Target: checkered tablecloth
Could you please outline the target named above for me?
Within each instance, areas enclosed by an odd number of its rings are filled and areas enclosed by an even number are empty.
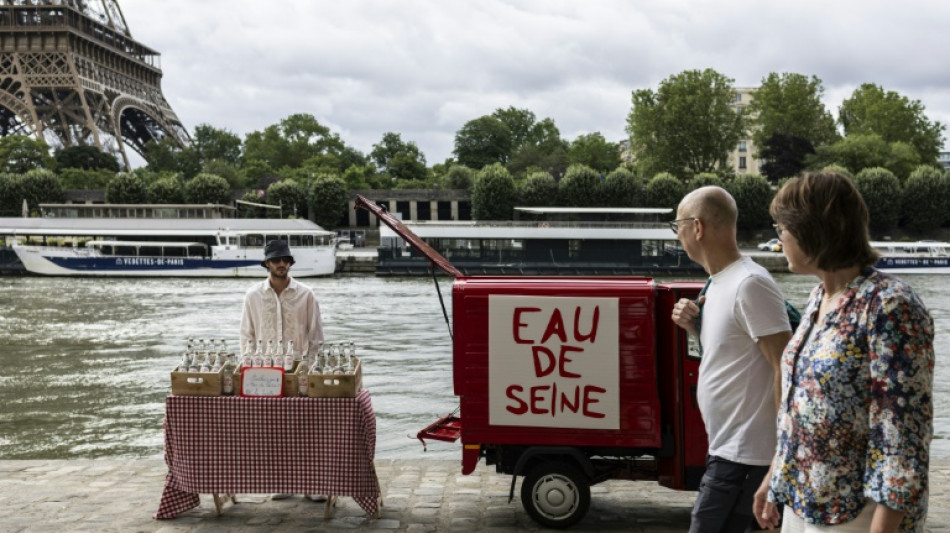
[[[349,495],[369,514],[376,515],[380,492],[373,465],[376,435],[376,424],[369,391],[364,389],[356,398],[265,398],[170,396],[166,399],[165,432],[165,458],[169,471],[156,518],[170,518],[199,505],[199,493],[277,493]]]

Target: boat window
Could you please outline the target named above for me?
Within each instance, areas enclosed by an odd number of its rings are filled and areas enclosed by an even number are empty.
[[[120,255],[133,256],[137,255],[136,252],[136,248],[132,246],[115,246],[115,251],[116,255]]]
[[[290,235],[289,246],[290,244],[291,248],[296,247],[303,246],[302,239],[303,236],[299,235]]]
[[[264,247],[264,236],[260,234],[249,234],[242,237],[243,242],[244,240],[243,246],[250,248],[260,247]]]
[[[139,248],[139,256],[162,256],[162,248],[157,246],[143,246]]]

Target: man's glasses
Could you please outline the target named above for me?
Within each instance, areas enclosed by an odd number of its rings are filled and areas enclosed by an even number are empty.
[[[293,259],[290,257],[285,257],[278,257],[267,260],[269,261],[276,264],[277,263],[286,263],[290,264],[293,263]]]
[[[674,220],[669,222],[669,225],[674,234],[678,234],[678,228],[680,223],[688,221],[696,220],[696,217],[690,217],[681,219]]]

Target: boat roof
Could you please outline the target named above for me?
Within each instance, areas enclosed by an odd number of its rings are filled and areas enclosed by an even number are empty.
[[[870,242],[871,246],[878,249],[901,249],[936,248],[950,248],[950,242],[940,241],[931,241],[923,240],[921,241],[874,241]]]
[[[626,241],[637,240],[654,240],[673,241],[678,240],[666,224],[648,223],[590,223],[528,222],[497,221],[493,222],[457,221],[425,221],[421,222],[405,222],[404,225],[420,238],[465,239],[578,239]],[[396,233],[386,227],[380,226],[380,237],[393,237]]]
[[[135,218],[36,218],[9,217],[0,219],[0,235],[98,235],[121,236],[152,235],[171,236],[212,235],[232,233],[241,234],[257,233],[268,234],[309,234],[333,235],[335,234],[306,219],[248,219],[233,218],[183,219],[179,218],[157,219]]]
[[[669,214],[673,212],[673,208],[631,208],[609,207],[515,207],[514,210],[532,214]]]

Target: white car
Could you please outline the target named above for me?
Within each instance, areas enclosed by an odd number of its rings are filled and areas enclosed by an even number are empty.
[[[776,237],[766,242],[758,244],[757,247],[760,250],[765,251],[782,252],[782,243]]]

